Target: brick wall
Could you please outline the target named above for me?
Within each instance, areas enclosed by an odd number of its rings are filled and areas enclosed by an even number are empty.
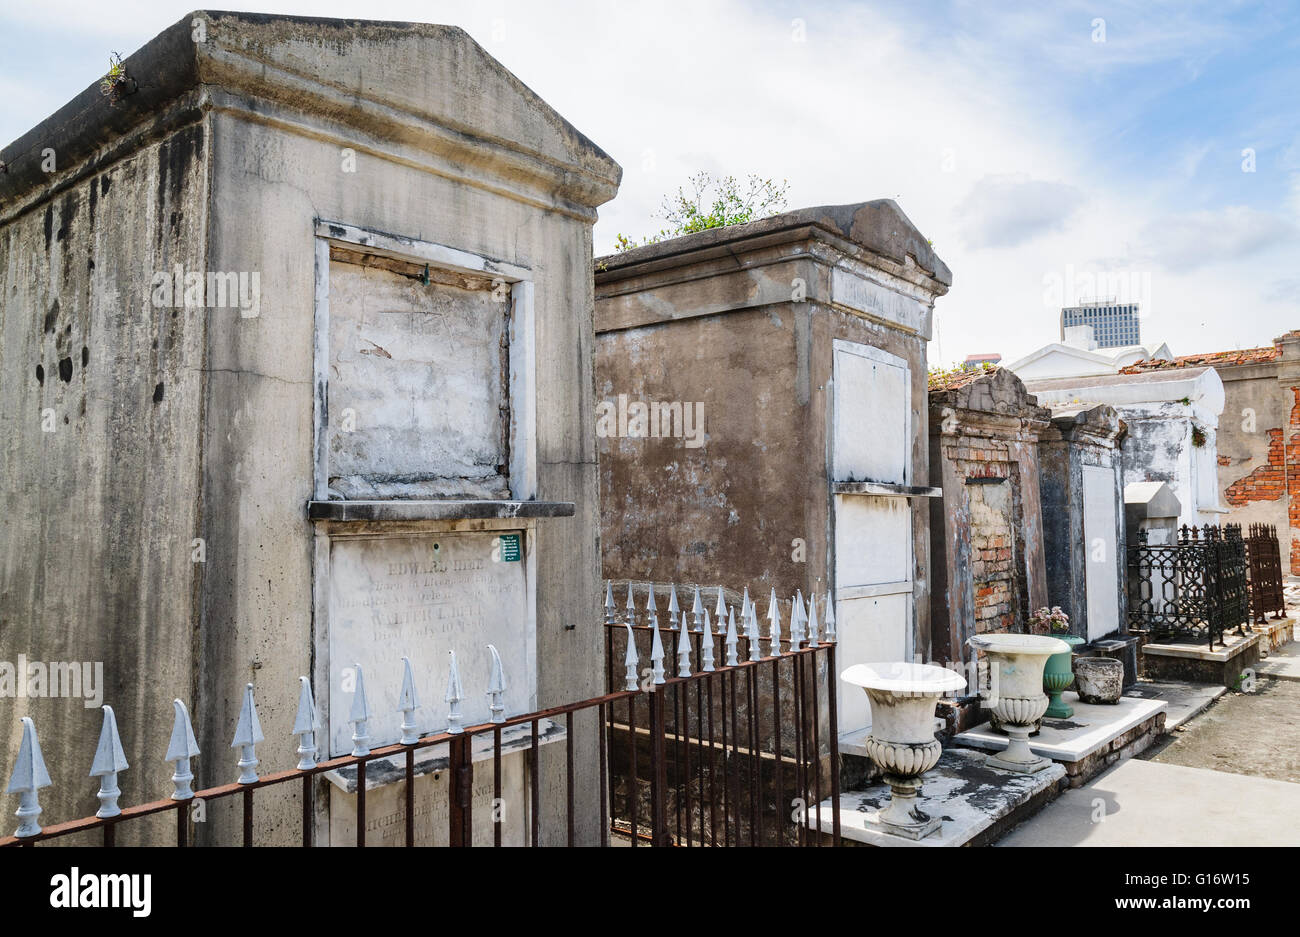
[[[1294,398],[1285,431],[1280,427],[1266,430],[1268,444],[1266,461],[1248,474],[1230,484],[1224,491],[1224,498],[1230,506],[1237,507],[1260,501],[1275,501],[1287,497],[1288,525],[1291,533],[1290,570],[1291,575],[1300,575],[1300,386],[1289,388]]]
[[[1289,418],[1290,437],[1285,448],[1286,480],[1288,500],[1288,525],[1291,531],[1290,571],[1291,575],[1300,575],[1300,506],[1300,387],[1291,387],[1293,403]]]
[[[1017,576],[1014,526],[1016,497],[1012,487],[1018,476],[1013,472],[1010,452],[1007,442],[986,437],[961,435],[943,450],[946,458],[953,460],[958,477],[1005,479],[997,484],[967,484],[966,489],[970,505],[971,574],[973,582],[975,633],[1014,630]]]

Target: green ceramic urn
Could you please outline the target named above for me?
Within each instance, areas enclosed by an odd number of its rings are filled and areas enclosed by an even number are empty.
[[[1069,718],[1075,711],[1061,699],[1062,692],[1070,686],[1074,679],[1071,651],[1050,656],[1045,665],[1043,682],[1045,691],[1049,697],[1049,704],[1044,715],[1048,718]],[[1072,649],[1087,642],[1082,636],[1058,634],[1051,635],[1070,645]]]

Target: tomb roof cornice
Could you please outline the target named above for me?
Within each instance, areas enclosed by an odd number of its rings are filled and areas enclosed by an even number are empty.
[[[199,111],[216,109],[350,147],[591,222],[597,206],[615,196],[622,168],[458,28],[438,25],[197,11],[182,18],[123,61],[133,89],[112,103],[95,83],[1,152],[0,204],[7,214],[49,197],[91,171],[98,171],[175,127],[178,101],[192,123]],[[46,149],[56,151],[61,172],[49,175],[41,167]]]
[[[794,210],[744,224],[713,228],[596,258],[595,268],[598,290],[624,279],[718,258],[727,258],[775,244],[807,241],[818,242],[818,249],[809,251],[822,263],[833,263],[840,257],[851,258],[923,288],[932,298],[945,294],[952,282],[950,271],[893,200],[885,199],[839,206],[821,206]]]

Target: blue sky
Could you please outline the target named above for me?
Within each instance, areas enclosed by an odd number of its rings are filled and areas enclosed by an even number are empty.
[[[954,272],[954,287],[936,304],[938,332],[930,357],[944,363],[978,351],[999,351],[1010,361],[1057,337],[1051,282],[1080,282],[1086,300],[1089,272],[1129,285],[1144,305],[1144,340],[1166,340],[1176,354],[1259,345],[1300,324],[1300,6],[1278,3],[743,3],[718,0],[660,4],[373,1],[362,6],[336,0],[293,3],[220,3],[221,8],[458,24],[624,166],[624,185],[595,228],[597,253],[610,250],[619,231],[638,238],[659,228],[651,213],[696,169],[789,180],[789,208],[895,197]],[[0,11],[0,139],[14,139],[104,73],[110,49],[127,55],[193,7],[165,2],[50,0]],[[1242,172],[1245,149],[1254,150],[1254,172]]]

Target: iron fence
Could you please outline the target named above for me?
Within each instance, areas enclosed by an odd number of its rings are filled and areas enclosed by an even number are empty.
[[[639,696],[610,708],[610,800],[615,824],[637,842],[644,817],[651,813],[670,842],[686,846],[821,845],[822,810],[831,810],[832,843],[840,843],[839,814],[822,803],[839,804],[838,724],[834,689],[836,652],[833,607],[825,630],[820,626],[816,599],[769,600],[768,636],[761,635],[755,606],[746,595],[729,609],[719,588],[716,615],[710,616],[696,588],[689,623],[672,586],[662,587],[669,597],[666,621],[661,630],[652,585],[645,586],[645,609],[635,609],[630,584],[628,603],[621,620],[610,589],[606,598],[606,688],[641,686],[649,710],[643,722]],[[708,669],[689,676],[679,666],[676,678],[655,671],[655,661],[684,654]],[[780,633],[782,617],[789,619],[789,636]],[[652,666],[638,671],[638,662],[650,659]]]
[[[505,833],[503,759],[515,750],[527,752],[523,794],[528,805],[522,843],[542,845],[542,749],[551,725],[563,722],[563,830],[547,829],[546,841],[579,846],[577,789],[594,780],[599,802],[598,845],[754,845],[771,842],[821,845],[822,835],[807,830],[807,811],[820,818],[823,790],[838,804],[835,694],[819,703],[834,674],[834,636],[819,636],[815,622],[792,620],[788,637],[775,622],[763,655],[758,637],[738,636],[733,625],[714,642],[712,631],[672,631],[676,674],[666,673],[662,637],[656,624],[616,624],[629,635],[624,686],[596,697],[510,717],[504,716],[504,679],[498,668],[488,689],[492,720],[462,727],[460,682],[453,660],[445,731],[420,735],[413,722],[418,700],[402,687],[402,741],[370,750],[363,677],[359,669],[351,714],[353,753],[317,760],[317,719],[309,679],[300,677],[299,707],[293,730],[299,762],[294,769],[259,776],[257,746],[264,743],[252,684],[247,684],[231,748],[238,750],[238,781],[194,791],[191,760],[201,756],[187,709],[179,699],[174,702],[174,725],[165,757],[174,767],[171,797],[139,805],[119,807],[118,775],[128,769],[113,709],[106,705],[90,777],[99,779],[97,814],[41,828],[39,793],[52,784],[32,718],[23,717],[21,747],[6,792],[20,796],[18,832],[0,840],[0,847],[33,845],[98,832],[104,846],[114,846],[120,825],[172,813],[175,846],[193,845],[192,805],[237,801],[242,809],[242,845],[255,845],[256,794],[268,789],[299,790],[302,847],[315,842],[317,781],[326,772],[355,773],[355,845],[367,846],[367,772],[401,783],[405,846],[412,846],[425,830],[417,823],[416,786],[419,753],[433,754],[448,778],[445,816],[428,821],[443,826],[449,846],[475,844],[474,776],[490,772],[493,810],[490,819],[492,845],[502,846]],[[597,736],[589,762],[578,757],[580,716],[593,725]],[[637,671],[637,637],[650,638],[647,674]],[[765,699],[775,707],[765,725]],[[837,812],[832,842],[840,843]]]
[[[1250,608],[1246,548],[1239,525],[1231,524],[1223,526],[1182,527],[1175,542],[1167,544],[1149,544],[1146,530],[1137,530],[1135,541],[1128,545],[1129,630],[1146,634],[1149,640],[1177,640],[1206,641],[1211,649],[1224,640],[1224,632],[1235,627],[1246,634]]]
[[[1280,547],[1275,526],[1251,523],[1246,540],[1246,546],[1249,564],[1250,601],[1253,620],[1259,623],[1265,623],[1267,613],[1273,613],[1276,619],[1286,616],[1281,565]]]

